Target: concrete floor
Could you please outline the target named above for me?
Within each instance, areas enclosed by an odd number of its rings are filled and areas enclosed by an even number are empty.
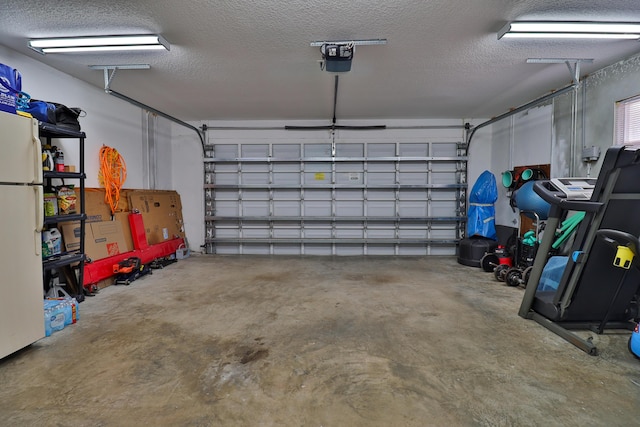
[[[490,273],[457,264],[455,258],[337,258],[218,256],[198,256],[183,260],[127,286],[110,286],[80,305],[81,321],[0,362],[0,426],[507,426],[638,425],[640,417],[640,363],[626,351],[628,332],[594,337],[603,352],[597,357],[589,356],[533,322],[516,316],[523,291],[495,281]]]

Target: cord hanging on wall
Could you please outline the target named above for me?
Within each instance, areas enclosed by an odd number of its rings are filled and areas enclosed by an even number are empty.
[[[117,210],[120,198],[120,192],[127,178],[126,165],[124,159],[116,149],[103,145],[99,152],[99,158],[100,166],[98,178],[100,185],[105,188],[105,201],[110,207],[112,216]]]

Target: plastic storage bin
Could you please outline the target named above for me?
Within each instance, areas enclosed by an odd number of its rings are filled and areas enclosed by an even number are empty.
[[[497,248],[498,242],[491,239],[480,237],[472,237],[470,238],[462,239],[459,243],[457,260],[459,264],[475,267],[481,267],[481,258],[487,253],[493,252]]]
[[[568,256],[552,256],[547,262],[541,275],[537,290],[540,291],[556,291],[568,261]]]

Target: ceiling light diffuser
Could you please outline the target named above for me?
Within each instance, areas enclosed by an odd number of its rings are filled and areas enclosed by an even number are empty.
[[[80,37],[49,38],[45,39],[33,39],[29,41],[29,47],[34,50],[42,54],[51,53],[99,52],[114,51],[164,50],[162,49],[170,50],[170,45],[161,35],[125,35],[123,36],[102,36]]]
[[[351,40],[317,41],[310,42],[310,46],[315,47],[319,47],[326,44],[342,44],[365,45],[384,45],[387,43],[387,39],[363,39],[359,40]]]
[[[640,23],[622,22],[589,22],[569,21],[565,22],[557,21],[515,21],[507,24],[498,32],[498,39],[507,38],[554,38],[565,39],[569,38],[582,39],[640,39]]]

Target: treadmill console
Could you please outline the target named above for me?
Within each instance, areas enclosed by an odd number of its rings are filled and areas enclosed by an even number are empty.
[[[567,177],[569,178],[554,178],[550,180],[553,185],[565,195],[566,199],[575,200],[590,200],[597,180],[597,178]]]

